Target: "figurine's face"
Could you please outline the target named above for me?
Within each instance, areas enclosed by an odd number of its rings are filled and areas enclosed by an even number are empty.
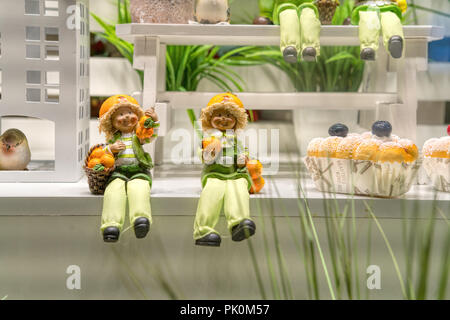
[[[112,119],[112,123],[115,128],[122,132],[129,133],[133,131],[137,124],[138,120],[138,116],[133,112],[131,108],[127,107],[121,107],[113,114]]]
[[[223,109],[218,109],[213,112],[211,119],[211,124],[213,128],[224,131],[225,130],[229,130],[234,129],[234,128],[236,124],[236,119],[230,112]]]

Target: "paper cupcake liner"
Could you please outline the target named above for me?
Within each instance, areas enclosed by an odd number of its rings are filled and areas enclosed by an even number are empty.
[[[312,157],[305,157],[304,162],[318,190],[325,192],[346,193],[353,193],[352,182],[352,169],[350,160],[342,159]]]
[[[354,166],[355,184],[355,194],[366,195],[370,196],[391,198],[400,196],[408,192],[416,178],[419,170],[421,161],[417,161],[410,163],[398,163],[363,161],[351,160]]]
[[[450,192],[450,158],[434,158],[426,157],[423,161],[423,166],[425,170],[431,181],[431,183],[436,190],[446,192]]]
[[[409,191],[416,178],[420,165],[420,161],[416,161],[412,163],[378,163],[370,161],[362,161],[327,158],[307,157],[303,160],[317,188],[323,192],[328,192],[390,198],[400,196]]]

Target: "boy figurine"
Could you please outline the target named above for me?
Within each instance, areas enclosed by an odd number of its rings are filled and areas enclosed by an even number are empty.
[[[130,224],[134,227],[134,231],[137,238],[144,238],[149,231],[152,220],[151,216],[150,195],[152,180],[150,171],[153,166],[151,156],[143,150],[143,144],[152,142],[157,136],[157,125],[151,138],[136,136],[136,130],[140,119],[145,116],[150,118],[158,124],[158,117],[153,108],[144,112],[134,98],[124,95],[117,95],[107,99],[102,105],[100,111],[100,131],[105,133],[108,144],[105,148],[106,152],[112,153],[115,157],[115,163],[116,167],[110,178],[104,195],[101,230],[105,242],[117,242],[125,220],[127,203],[128,201]]]
[[[280,25],[281,35],[280,47],[286,62],[291,63],[297,63],[299,53],[305,61],[315,61],[316,57],[320,55],[320,38],[321,24],[319,18],[319,12],[313,0],[259,0],[259,5],[261,18],[258,20],[268,19],[272,20],[274,24]]]
[[[406,0],[365,0],[357,2],[352,14],[352,24],[359,25],[359,35],[361,46],[361,51],[360,56],[362,60],[375,60],[375,56],[379,46],[380,29],[382,32],[383,40],[385,47],[393,58],[398,59],[402,57],[404,49],[404,36],[402,22],[402,13],[407,10],[407,4]]]
[[[209,102],[208,106],[201,111],[202,128],[204,132],[204,137],[202,143],[202,159],[205,165],[202,174],[202,191],[197,210],[194,226],[194,237],[196,245],[209,246],[220,246],[221,240],[220,235],[214,228],[218,221],[223,206],[228,228],[234,241],[241,241],[253,235],[256,229],[255,223],[250,219],[249,204],[249,191],[252,186],[252,181],[246,167],[248,157],[239,140],[236,130],[241,130],[247,125],[247,114],[241,101],[234,95],[226,92],[215,97]]]

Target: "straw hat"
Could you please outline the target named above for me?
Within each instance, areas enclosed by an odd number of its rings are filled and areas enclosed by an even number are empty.
[[[112,121],[112,117],[117,110],[122,107],[128,107],[136,114],[139,119],[144,116],[144,112],[135,99],[129,96],[125,95],[115,95],[105,100],[100,109],[99,116],[99,128],[100,132],[104,132],[106,136],[107,140],[112,139],[114,135],[118,130],[113,126]]]
[[[236,125],[234,129],[243,129],[247,125],[248,117],[245,110],[244,106],[241,100],[235,95],[231,93],[227,92],[228,93],[219,94],[212,98],[206,107],[202,109],[200,118],[202,122],[202,129],[205,130],[214,129],[211,125],[211,121],[212,115],[214,111],[219,109],[227,111],[231,113],[236,119]]]

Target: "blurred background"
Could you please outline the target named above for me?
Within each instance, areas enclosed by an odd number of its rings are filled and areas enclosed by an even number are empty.
[[[427,72],[419,72],[418,77],[417,94],[419,99],[417,144],[421,146],[428,138],[446,135],[445,124],[450,123],[450,91],[446,89],[450,86],[450,20],[448,16],[450,12],[450,2],[446,0],[416,0],[411,2],[404,23],[408,25],[436,25],[445,27],[446,36],[444,40],[430,43],[429,54],[429,67]],[[304,153],[307,144],[313,137],[326,136],[328,127],[338,121],[344,122],[353,130],[362,132],[369,129],[375,116],[375,112],[365,111],[350,111],[316,110],[308,108],[292,111],[269,111],[255,112],[255,117],[259,122],[255,127],[275,127],[280,128],[282,142],[290,137],[292,132],[296,133],[297,143],[282,147],[289,151]],[[122,58],[116,48],[98,34],[105,31],[95,20],[91,19],[92,44],[91,51],[91,78],[92,116],[96,117],[100,103],[104,97],[120,92],[132,92],[141,90],[141,82],[137,73],[133,71],[126,58]],[[317,85],[320,91],[357,91],[363,86],[371,86],[365,82],[369,73],[373,72],[374,66],[352,66],[348,77],[362,75],[357,84],[347,85],[348,78],[340,79],[337,85],[328,87],[319,82],[309,85],[298,79],[291,79],[289,72],[280,71],[278,61],[270,60],[261,65],[246,67],[232,67],[243,78],[242,86],[246,91],[259,92],[272,92],[317,91]],[[259,13],[257,0],[235,0],[231,2],[233,24],[250,24]],[[119,21],[117,3],[113,1],[91,1],[91,11],[106,21],[113,23]],[[190,127],[189,119],[183,109],[173,113],[174,127]],[[206,78],[201,80],[197,90],[206,91],[221,91],[213,82]],[[385,92],[392,92],[396,91],[395,73],[391,73],[386,76]],[[315,71],[299,66],[299,71],[307,78]],[[322,54],[328,58],[334,54],[331,49]],[[349,47],[350,54],[358,55],[358,50]],[[346,19],[338,17],[333,23],[340,24]],[[272,125],[268,125],[268,121],[272,121]],[[384,51],[380,48],[380,54]],[[324,63],[324,59],[318,62]],[[231,88],[238,92],[237,88]]]

